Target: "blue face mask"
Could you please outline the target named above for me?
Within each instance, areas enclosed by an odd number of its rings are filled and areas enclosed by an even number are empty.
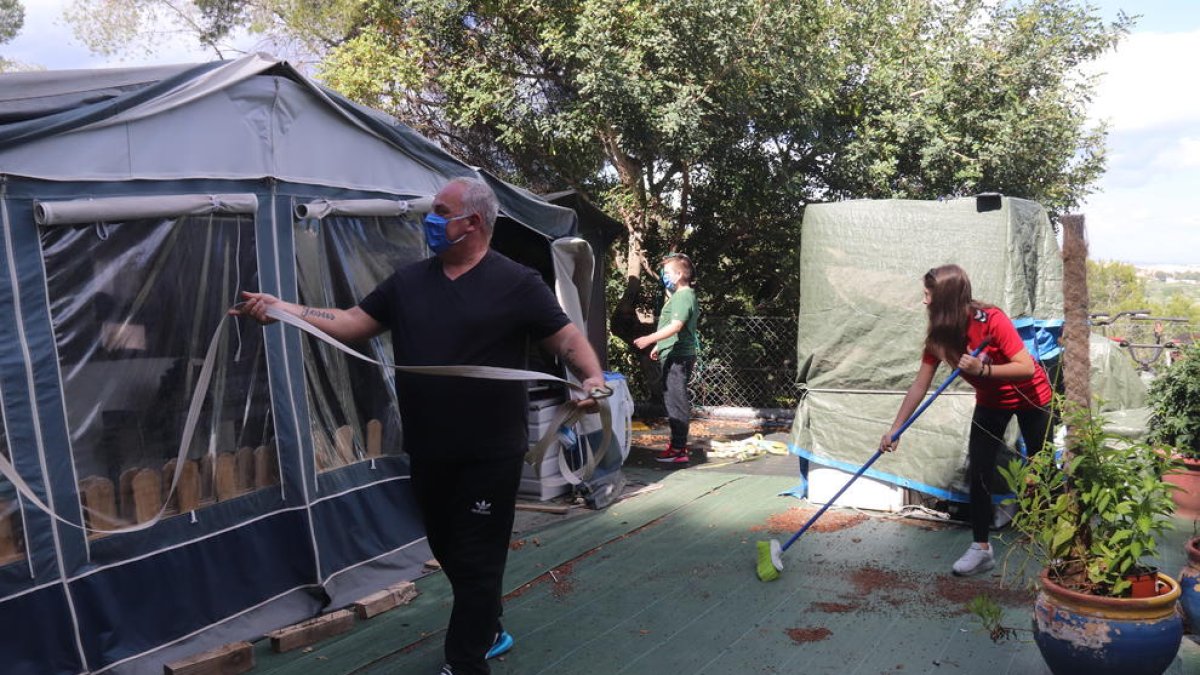
[[[667,291],[673,292],[677,286],[674,280],[672,280],[667,270],[663,269],[661,272],[661,280],[664,287]]]
[[[447,231],[448,222],[467,216],[457,216],[449,219],[434,213],[429,213],[422,219],[428,246],[436,256],[447,250],[452,246],[465,239],[466,234],[452,241],[448,240]]]

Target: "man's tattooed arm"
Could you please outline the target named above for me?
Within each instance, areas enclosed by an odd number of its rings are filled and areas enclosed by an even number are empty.
[[[335,315],[332,311],[303,307],[302,309],[301,318],[307,319],[310,317],[333,321],[335,319]]]

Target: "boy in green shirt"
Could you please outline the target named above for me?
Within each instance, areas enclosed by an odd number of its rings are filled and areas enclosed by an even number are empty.
[[[690,402],[687,384],[694,366],[698,349],[696,327],[699,311],[695,293],[691,285],[694,278],[694,267],[689,258],[682,254],[672,254],[663,259],[662,281],[667,293],[667,299],[661,311],[656,332],[633,340],[638,350],[653,345],[650,357],[661,362],[664,400],[667,409],[671,438],[667,448],[654,454],[657,462],[682,465],[689,463],[688,440],[690,420]]]

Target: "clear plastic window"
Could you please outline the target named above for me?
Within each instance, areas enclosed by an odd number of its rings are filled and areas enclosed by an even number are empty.
[[[93,530],[107,530],[151,519],[167,499],[167,514],[185,513],[279,483],[262,329],[256,322],[230,317],[219,335],[213,374],[195,430],[188,442],[176,492],[169,494],[187,413],[209,345],[239,290],[258,288],[253,219],[247,216],[204,216],[43,228],[41,237],[75,467],[86,519]]]
[[[307,393],[312,414],[312,430],[317,471],[325,471],[383,455],[401,452],[401,427],[392,372],[348,356],[309,336],[304,339]],[[320,220],[303,220],[296,224],[296,248],[300,302],[309,307],[351,308],[401,266],[424,258],[428,254],[423,234],[413,220],[394,217],[331,217]],[[391,338],[386,333],[364,345],[351,345],[376,359],[392,362]]]

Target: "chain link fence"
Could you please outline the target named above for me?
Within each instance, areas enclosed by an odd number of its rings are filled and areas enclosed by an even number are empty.
[[[702,317],[698,329],[700,340],[700,351],[690,384],[694,406],[709,407],[793,408],[797,403],[796,359],[797,317],[743,316]]]

